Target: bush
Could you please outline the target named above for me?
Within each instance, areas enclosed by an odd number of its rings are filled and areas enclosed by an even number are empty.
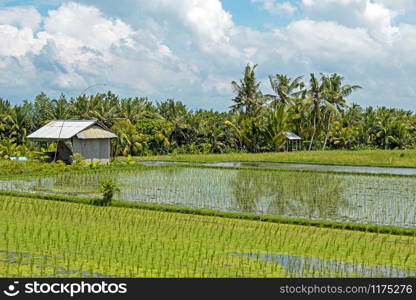
[[[102,199],[92,199],[91,204],[98,206],[110,206],[115,192],[119,192],[120,190],[117,185],[117,183],[111,180],[106,180],[104,181],[100,181],[100,192],[104,194]]]

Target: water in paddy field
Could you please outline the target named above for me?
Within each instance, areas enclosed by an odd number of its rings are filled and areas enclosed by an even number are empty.
[[[34,254],[26,252],[20,252],[6,251],[0,249],[0,264],[14,264],[30,266],[33,270],[32,277],[71,277],[69,276],[96,278],[114,278],[114,276],[105,274],[95,273],[87,272],[89,271],[67,269],[61,266],[54,265],[53,259],[46,256],[42,256],[38,254]],[[9,274],[9,276],[14,277],[22,277],[18,274]]]
[[[416,168],[398,167],[384,167],[362,166],[353,166],[331,165],[317,164],[273,162],[228,162],[206,163],[177,162],[159,161],[144,161],[143,164],[148,165],[159,165],[182,164],[223,167],[250,167],[267,168],[290,169],[302,170],[321,171],[341,172],[356,173],[386,174],[395,175],[416,175]]]
[[[416,277],[416,270],[411,270],[382,265],[374,266],[368,266],[361,264],[352,263],[332,260],[327,260],[316,257],[294,256],[290,255],[270,254],[242,253],[232,253],[230,255],[248,257],[254,259],[272,262],[281,265],[290,277],[320,277],[324,278],[333,277],[363,277],[382,278],[386,277],[391,278],[399,278]]]
[[[217,168],[196,168],[189,166],[173,166],[153,169],[132,171],[120,171],[100,170],[95,173],[65,174],[57,176],[24,180],[0,181],[0,189],[41,193],[49,193],[90,197],[100,197],[98,190],[100,180],[111,179],[117,181],[121,191],[115,195],[115,199],[137,202],[157,203],[235,212],[240,212],[312,219],[320,219],[341,222],[387,225],[416,228],[416,177],[398,176],[393,177],[383,176],[370,176],[362,174],[334,174],[314,172],[293,172],[282,170],[277,171]]]

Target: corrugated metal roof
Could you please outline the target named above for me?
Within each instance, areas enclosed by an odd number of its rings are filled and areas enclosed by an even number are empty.
[[[285,132],[284,135],[290,140],[300,140],[301,138],[299,136],[292,132]]]
[[[58,120],[56,121],[52,121],[38,130],[28,136],[28,138],[32,139],[41,140],[58,140],[69,139],[92,126],[92,125],[97,124],[97,120]],[[116,137],[114,134],[108,131],[108,133],[112,135],[112,137]],[[105,131],[104,129],[101,130]]]
[[[77,134],[77,138],[82,139],[106,139],[117,138],[117,135],[98,126],[95,125],[82,131]]]

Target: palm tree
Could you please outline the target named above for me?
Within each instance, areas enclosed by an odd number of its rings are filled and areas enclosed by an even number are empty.
[[[51,115],[52,110],[53,112],[52,104],[51,100],[49,98],[45,93],[41,92],[40,94],[36,96],[33,105],[33,110],[32,114],[33,114],[32,118],[34,123],[34,128],[31,129],[35,130],[40,127],[45,124],[54,118]]]
[[[167,101],[157,104],[157,110],[161,117],[172,124],[172,128],[171,133],[169,140],[173,142],[176,141],[179,146],[183,145],[188,143],[189,139],[189,134],[192,129],[187,120],[188,114],[188,110],[182,102],[169,99]]]
[[[5,136],[7,125],[8,122],[11,121],[11,117],[10,115],[11,111],[11,107],[10,102],[1,98],[0,99],[0,138],[4,138],[7,136]]]
[[[224,125],[231,130],[226,131],[230,133],[229,134],[228,139],[238,146],[238,149],[243,149],[243,141],[244,139],[243,134],[241,128],[237,125],[237,121],[238,119],[235,115],[231,115],[231,121],[229,120],[224,121]]]
[[[321,79],[316,78],[315,74],[311,73],[310,76],[310,89],[306,92],[309,97],[304,100],[304,103],[310,107],[310,112],[312,119],[312,135],[308,151],[311,151],[316,135],[318,131],[318,127],[322,125],[321,123],[323,111],[330,111],[337,112],[336,107],[325,98],[326,94],[328,93],[327,88],[326,79],[325,75],[321,74]]]
[[[112,129],[115,131],[118,137],[114,142],[114,153],[123,155],[124,156],[141,154],[144,147],[144,137],[142,134],[138,133],[134,125],[128,120],[116,120],[114,125]]]
[[[326,115],[325,113],[326,121],[326,129],[325,138],[322,150],[326,150],[325,149],[327,142],[331,124],[333,113],[334,111],[336,116],[347,106],[346,103],[345,97],[348,97],[354,91],[363,87],[356,85],[342,85],[343,77],[335,73],[330,76],[322,76],[322,79],[324,88],[322,93],[328,103],[332,104],[332,108],[327,105]],[[332,109],[336,107],[336,110]]]
[[[255,117],[260,110],[262,109],[263,105],[267,99],[267,97],[264,97],[260,90],[260,82],[257,82],[255,74],[256,64],[252,68],[248,63],[244,72],[244,78],[240,80],[240,84],[234,81],[231,82],[234,92],[237,96],[231,100],[236,103],[230,107],[233,113],[242,112],[246,114],[250,118]]]
[[[92,118],[93,105],[91,100],[92,96],[91,96],[89,100],[86,95],[81,95],[75,99],[71,99],[70,104],[70,112],[72,116],[76,119],[87,120]]]
[[[69,109],[69,104],[64,95],[62,94],[60,98],[57,100],[55,99],[51,101],[51,105],[50,110],[48,116],[51,120],[66,120],[71,118],[71,115]]]
[[[27,123],[28,121],[28,108],[30,108],[26,105],[22,105],[20,106],[14,106],[11,110],[10,117],[8,118],[10,123],[10,133],[9,138],[14,137],[16,141],[17,144],[23,144],[26,138],[28,125]]]
[[[299,76],[294,79],[281,74],[276,74],[275,77],[269,76],[269,79],[271,87],[276,94],[277,95],[267,95],[272,101],[272,105],[274,105],[278,102],[285,104],[291,103],[295,97],[297,97],[304,87],[304,83],[302,82],[303,76]]]
[[[136,124],[141,118],[150,116],[154,114],[151,103],[145,98],[137,98],[132,98],[124,99],[120,100],[118,117],[122,119],[126,119],[131,120],[132,124]]]
[[[107,97],[99,99],[99,97],[95,97],[94,100],[97,101],[94,106],[94,108],[91,113],[91,115],[109,128],[111,127],[115,120],[118,107],[118,103],[116,99],[107,98]]]
[[[282,102],[277,104],[275,109],[270,111],[268,115],[267,122],[268,122],[267,129],[267,134],[273,145],[276,152],[281,150],[285,144],[286,140],[285,134],[289,129],[291,118],[291,106]]]
[[[213,130],[208,138],[209,143],[211,146],[211,152],[214,153],[223,153],[226,145],[225,145],[224,141],[226,138],[226,134],[222,127],[218,127]]]

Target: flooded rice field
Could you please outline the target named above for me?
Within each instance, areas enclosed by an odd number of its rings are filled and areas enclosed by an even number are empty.
[[[400,176],[376,176],[372,175],[312,172],[302,172],[283,170],[272,171],[263,169],[207,168],[171,165],[160,168],[155,167],[150,169],[122,171],[105,170],[94,173],[64,174],[50,177],[0,181],[0,189],[18,191],[82,196],[87,197],[99,197],[98,187],[100,180],[113,179],[118,183],[120,190],[114,197],[119,200],[186,206],[193,208],[202,208],[222,211],[250,213],[354,223],[386,225],[416,228],[416,177]]]

